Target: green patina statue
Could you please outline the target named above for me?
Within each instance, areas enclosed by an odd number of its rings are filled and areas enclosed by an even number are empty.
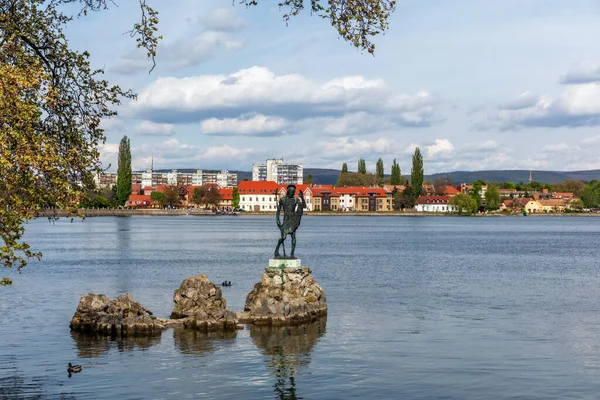
[[[294,252],[296,244],[296,238],[295,233],[300,224],[304,208],[306,208],[306,203],[302,191],[299,191],[299,198],[295,198],[296,185],[290,184],[287,188],[286,196],[280,199],[277,206],[276,217],[277,225],[281,233],[281,237],[278,241],[274,254],[274,258],[294,259]],[[290,234],[292,244],[290,257],[287,257],[285,253],[285,246],[284,242],[288,234]],[[280,256],[279,249],[282,244],[283,246],[283,257]],[[280,215],[282,208],[284,213],[283,222],[280,219]]]

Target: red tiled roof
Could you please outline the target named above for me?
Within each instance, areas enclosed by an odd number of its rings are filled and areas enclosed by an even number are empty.
[[[460,193],[459,190],[452,186],[446,186],[445,192],[447,196],[448,195],[452,196]]]
[[[127,205],[133,207],[148,206],[152,204],[153,202],[151,199],[150,195],[131,194],[127,202]]]
[[[273,181],[241,181],[238,185],[238,190],[240,194],[254,194],[258,193],[273,194],[278,188],[278,184]]]
[[[219,193],[220,195],[222,200],[233,200],[233,188],[221,188],[219,189]]]
[[[435,195],[437,196],[421,196],[416,200],[415,204],[443,204],[448,203],[448,201],[452,198],[449,196],[439,196]]]
[[[563,192],[557,192],[553,193],[553,198],[558,199],[564,198],[567,199],[574,198],[574,194],[573,193]]]
[[[548,200],[539,200],[540,205],[547,207],[555,207],[566,206],[566,200],[568,199],[552,199]]]
[[[141,190],[141,184],[132,184],[132,193],[136,193],[136,194],[140,192]]]

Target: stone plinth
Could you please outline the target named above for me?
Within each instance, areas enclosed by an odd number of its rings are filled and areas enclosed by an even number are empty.
[[[87,332],[116,337],[160,335],[164,326],[161,320],[156,319],[149,310],[145,309],[141,304],[134,301],[129,294],[120,295],[116,300],[110,300],[106,295],[90,293],[81,297],[78,307],[70,323],[71,330],[79,332]]]
[[[307,267],[293,268],[281,268],[267,267],[262,277],[262,281],[256,284],[254,288],[247,296],[243,314],[238,315],[241,322],[252,323],[258,325],[293,325],[316,320],[319,317],[327,314],[326,297],[324,291],[313,277],[311,269]],[[287,260],[277,260],[278,262]]]
[[[185,327],[208,331],[225,330],[235,330],[238,322],[236,314],[231,310],[226,308],[226,301],[222,296],[221,288],[212,283],[206,276],[201,274],[197,276],[188,278],[183,281],[179,289],[175,291],[173,299],[175,303],[175,307],[171,315],[171,319],[184,319],[183,324]]]
[[[299,259],[279,259],[273,258],[269,260],[269,267],[272,268],[301,268],[301,260]]]

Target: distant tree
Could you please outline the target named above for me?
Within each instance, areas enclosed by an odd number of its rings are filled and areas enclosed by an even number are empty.
[[[471,190],[469,188],[468,195],[475,201],[476,205],[476,209],[478,209],[481,205],[482,200],[481,196],[482,188],[482,182],[484,181],[478,180],[473,183]]]
[[[155,202],[161,204],[159,205],[164,206],[167,202],[167,198],[165,194],[161,192],[155,191],[150,194],[150,196],[151,200]]]
[[[511,182],[504,182],[501,184],[501,188],[504,189],[515,189],[515,184]]]
[[[379,182],[378,178],[375,174],[371,173],[355,173],[351,172],[349,173],[341,174],[336,183],[335,186],[340,187],[357,186],[361,186],[370,187],[377,186]]]
[[[433,184],[434,188],[434,193],[441,196],[445,195],[447,190],[446,189],[446,183],[445,179],[441,178],[437,178],[439,179],[434,180]]]
[[[572,193],[576,196],[579,197],[583,191],[585,187],[585,183],[581,181],[575,180],[565,180],[567,181],[560,182],[554,185],[554,191],[559,192],[567,192]]]
[[[313,177],[311,173],[308,173],[306,179],[304,181],[305,184],[310,185],[314,183],[313,181]]]
[[[358,167],[357,172],[360,173],[365,174],[367,173],[366,164],[365,160],[362,158],[360,158],[358,162]]]
[[[414,207],[415,202],[415,198],[413,195],[412,189],[410,185],[407,185],[404,191],[397,191],[394,196],[394,202],[393,207],[398,210],[410,209]]]
[[[393,162],[391,169],[390,185],[400,185],[402,184],[400,167],[395,158]]]
[[[499,189],[496,184],[489,185],[485,194],[486,204],[486,210],[490,211],[499,209],[500,205],[500,198]]]
[[[540,191],[542,188],[542,184],[536,181],[532,181],[529,185],[532,190],[535,191]]]
[[[580,195],[580,197],[585,207],[589,208],[593,208],[597,207],[600,202],[600,183],[597,181],[593,181],[588,183],[585,187]]]
[[[85,197],[81,199],[79,203],[79,207],[84,208],[90,209],[99,208],[106,208],[110,206],[109,202],[104,196],[101,191],[97,190],[86,190]]]
[[[165,197],[165,204],[167,204],[173,207],[180,204],[181,200],[179,194],[179,188],[176,186],[167,186],[165,189],[164,193]]]
[[[348,173],[348,168],[347,163],[343,163],[341,173]]]
[[[207,194],[207,190],[206,187],[203,186],[194,188],[192,195],[192,201],[195,205],[200,206],[204,204],[205,204],[205,199]]]
[[[132,179],[131,160],[130,141],[128,137],[124,136],[120,141],[118,157],[117,182],[117,197],[118,203],[121,207],[125,204],[132,192]]]
[[[234,210],[239,208],[240,202],[240,197],[239,192],[237,187],[234,187],[232,191],[232,206]]]
[[[459,193],[450,199],[449,204],[456,206],[458,214],[473,214],[477,212],[478,208],[476,201],[472,197],[468,195],[463,193]]]
[[[415,200],[421,195],[424,176],[423,159],[419,148],[417,147],[412,158],[411,180],[410,184],[412,197]]]
[[[576,198],[572,200],[571,200],[569,204],[570,209],[575,210],[582,210],[585,206],[582,200],[577,198]]]
[[[378,177],[380,186],[383,183],[385,174],[384,169],[384,163],[382,159],[383,158],[379,158],[376,164],[376,176]]]
[[[554,185],[547,183],[542,186],[542,189],[547,189],[550,193],[554,192]]]
[[[219,204],[221,200],[221,196],[219,191],[217,187],[212,186],[207,189],[207,191],[205,197],[205,201],[208,206],[210,206],[217,207]]]

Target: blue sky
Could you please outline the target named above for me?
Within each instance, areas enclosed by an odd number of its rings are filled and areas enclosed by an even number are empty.
[[[388,170],[396,157],[404,173],[410,172],[410,157],[416,145],[424,152],[426,173],[487,169],[546,169],[565,170],[600,169],[600,2],[591,0],[505,0],[501,2],[459,0],[399,1],[386,35],[375,38],[376,56],[361,53],[340,38],[328,22],[304,12],[285,25],[282,12],[265,0],[259,6],[248,9],[229,0],[180,0],[150,2],[160,13],[160,33],[165,37],[158,50],[156,69],[148,75],[149,63],[125,33],[138,17],[137,1],[122,1],[109,10],[76,20],[68,29],[73,46],[91,51],[94,65],[106,67],[106,78],[140,94],[137,101],[123,104],[119,116],[103,123],[108,141],[101,149],[103,163],[115,169],[119,138],[126,134],[131,140],[134,169],[148,168],[153,156],[155,168],[250,169],[252,164],[274,156],[304,163],[305,167],[340,168],[344,161],[354,170],[358,159],[363,156],[371,170],[380,156]]]

